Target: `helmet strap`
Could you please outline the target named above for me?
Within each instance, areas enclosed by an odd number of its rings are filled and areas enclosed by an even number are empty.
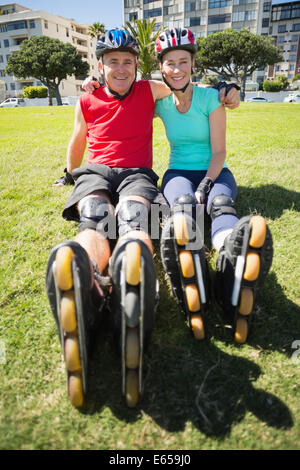
[[[174,88],[168,83],[163,74],[162,73],[162,77],[164,82],[171,90],[172,91],[182,91],[180,92],[184,93],[191,82],[190,83],[190,79],[187,83],[183,88],[179,89]]]

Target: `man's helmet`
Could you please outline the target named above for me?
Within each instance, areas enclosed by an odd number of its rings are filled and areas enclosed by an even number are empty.
[[[137,41],[132,37],[128,31],[119,29],[111,29],[102,35],[97,42],[96,49],[96,55],[98,60],[103,54],[114,50],[117,51],[127,51],[132,53],[137,56],[139,55],[139,47]]]
[[[192,31],[186,28],[172,28],[164,31],[159,35],[156,41],[155,50],[157,56],[160,61],[164,54],[174,49],[181,49],[190,51],[191,53],[195,53],[197,50],[197,46],[194,34]]]

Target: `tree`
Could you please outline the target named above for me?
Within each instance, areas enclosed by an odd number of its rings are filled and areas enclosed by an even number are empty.
[[[101,34],[105,32],[105,26],[103,23],[97,22],[95,23],[92,24],[94,25],[89,26],[88,33],[89,34],[91,38],[96,38],[98,39]]]
[[[18,78],[22,78],[33,77],[43,83],[48,89],[49,105],[52,105],[52,90],[56,97],[58,106],[62,104],[59,88],[61,81],[69,76],[75,75],[77,77],[81,75],[87,75],[89,70],[89,66],[87,62],[83,61],[81,55],[77,53],[76,48],[68,43],[64,43],[56,39],[45,36],[35,36],[27,40],[23,41],[18,52],[10,56],[8,62],[6,69],[6,73],[12,73]]]
[[[300,74],[298,73],[299,74],[295,74],[292,80],[292,83],[296,81],[300,80]]]
[[[159,67],[155,56],[155,52],[154,48],[156,39],[162,30],[162,28],[156,29],[156,19],[149,20],[143,19],[141,20],[135,20],[133,24],[126,22],[126,28],[137,41],[139,45],[140,51],[138,66],[138,70],[140,71],[142,80],[146,80],[151,79],[151,72]]]
[[[254,71],[267,65],[272,65],[282,60],[281,52],[274,44],[272,38],[251,33],[248,29],[244,29],[237,31],[229,28],[221,32],[209,35],[208,37],[198,39],[199,50],[196,57],[196,67],[204,74],[208,69],[222,76],[223,80],[234,81],[241,83],[241,100],[244,101],[245,93],[246,79],[252,75]]]

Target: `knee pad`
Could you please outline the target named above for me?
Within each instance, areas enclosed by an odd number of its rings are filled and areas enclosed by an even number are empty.
[[[139,201],[131,200],[124,200],[126,201],[121,201],[117,215],[118,221],[119,236],[125,235],[127,233],[134,230],[140,230],[148,233],[148,212],[147,208],[144,204]]]
[[[196,208],[197,206],[195,198],[190,194],[183,194],[174,200],[172,207],[172,213],[176,213],[176,212],[184,210],[188,210],[193,218],[194,220],[196,217]]]
[[[110,239],[116,239],[116,224],[115,215],[113,214],[111,209],[112,207],[110,203],[100,197],[88,197],[83,203],[81,207],[80,219],[79,232],[87,229],[91,229],[101,233],[101,234]]]
[[[214,197],[209,208],[208,209],[208,213],[213,221],[215,218],[220,216],[226,214],[236,215],[235,203],[233,199],[228,196],[224,194],[222,194]]]

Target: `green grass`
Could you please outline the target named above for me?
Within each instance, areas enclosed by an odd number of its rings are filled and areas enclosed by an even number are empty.
[[[51,183],[63,173],[67,144],[73,128],[74,107],[2,109],[0,113],[1,156],[0,161],[0,230],[1,252],[0,287],[0,354],[5,346],[6,356],[0,355],[1,394],[0,399],[0,448],[9,449],[299,449],[300,433],[299,384],[300,354],[296,363],[292,359],[292,342],[300,339],[299,276],[300,202],[300,107],[293,104],[242,104],[239,109],[228,113],[227,161],[236,178],[239,189],[238,214],[260,213],[267,218],[274,240],[274,261],[260,298],[247,344],[239,346],[233,344],[230,330],[224,325],[220,309],[213,301],[208,318],[208,339],[199,343],[194,341],[184,318],[171,294],[160,262],[157,242],[155,259],[161,287],[156,325],[146,362],[147,372],[145,391],[141,404],[134,410],[127,409],[121,396],[120,363],[107,326],[103,325],[92,359],[88,405],[84,413],[72,408],[67,397],[64,369],[58,337],[45,292],[45,270],[50,251],[60,241],[74,237],[77,232],[76,224],[62,220],[61,213],[71,188],[53,189]],[[161,177],[168,165],[168,146],[161,121],[156,120],[154,126],[154,168]],[[216,257],[212,252],[210,266],[213,274]]]

